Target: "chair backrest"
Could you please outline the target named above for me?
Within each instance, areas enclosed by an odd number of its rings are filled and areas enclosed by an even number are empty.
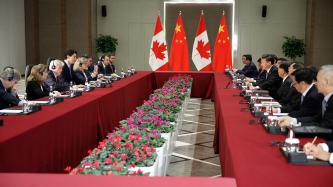
[[[31,72],[31,70],[33,66],[32,64],[28,64],[25,69],[25,86],[27,86],[27,79],[29,76]]]
[[[48,70],[49,68],[50,63],[52,60],[56,60],[57,59],[53,57],[48,57],[50,58],[47,58],[46,64]]]

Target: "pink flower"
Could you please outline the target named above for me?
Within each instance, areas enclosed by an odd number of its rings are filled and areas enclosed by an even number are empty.
[[[137,166],[134,164],[130,164],[130,167],[135,168]]]
[[[99,167],[99,160],[96,160],[92,165],[97,168]]]
[[[126,142],[125,146],[129,148],[129,149],[133,149],[133,145],[130,143]]]
[[[106,158],[105,161],[105,165],[107,165],[111,164],[111,160],[108,158]]]
[[[125,160],[127,157],[127,155],[125,154],[121,154],[121,160]]]
[[[116,157],[119,153],[118,151],[114,151],[113,153]]]
[[[112,171],[108,171],[107,174],[111,176],[113,175],[113,172]]]
[[[113,164],[113,167],[117,167],[118,166],[118,162],[116,160]]]
[[[116,169],[117,171],[121,171],[122,168],[119,166],[117,166]]]

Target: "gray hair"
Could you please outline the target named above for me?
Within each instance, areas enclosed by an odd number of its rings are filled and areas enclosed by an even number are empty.
[[[79,57],[74,64],[73,69],[73,71],[81,71],[82,64],[86,64],[88,62],[88,58],[83,57]]]
[[[56,69],[57,66],[62,66],[60,67],[64,66],[64,64],[61,60],[55,59],[56,60],[52,60],[49,65],[49,70],[53,70]]]
[[[333,86],[333,65],[324,65],[322,66],[321,67],[319,73],[322,75],[323,79],[327,80],[329,86]]]
[[[3,70],[5,71],[1,72],[0,77],[1,78],[4,80],[10,80],[8,81],[14,80],[19,81],[21,79],[21,75],[19,71],[13,68],[9,67],[5,69]]]

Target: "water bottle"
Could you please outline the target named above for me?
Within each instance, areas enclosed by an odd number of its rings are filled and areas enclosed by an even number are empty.
[[[49,104],[51,104],[55,103],[55,98],[53,92],[53,86],[50,86],[49,99]]]
[[[74,82],[70,81],[70,97],[74,97],[74,92],[73,83]]]
[[[25,114],[30,112],[30,107],[27,99],[27,95],[25,92],[24,96],[23,107],[23,113],[25,113]]]
[[[135,74],[135,69],[133,65],[132,64],[131,69],[132,73]]]
[[[119,77],[124,78],[125,78],[125,74],[123,70],[123,67],[121,71],[121,76]]]
[[[90,85],[88,81],[86,81],[85,84],[85,90],[88,91],[90,90]]]

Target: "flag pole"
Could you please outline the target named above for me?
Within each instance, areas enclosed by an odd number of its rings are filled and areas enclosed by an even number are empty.
[[[222,13],[224,17],[225,14],[225,11],[223,9]]]
[[[183,14],[181,13],[183,12],[179,11],[179,15]]]
[[[204,15],[204,11],[202,9],[201,11],[201,15]]]

